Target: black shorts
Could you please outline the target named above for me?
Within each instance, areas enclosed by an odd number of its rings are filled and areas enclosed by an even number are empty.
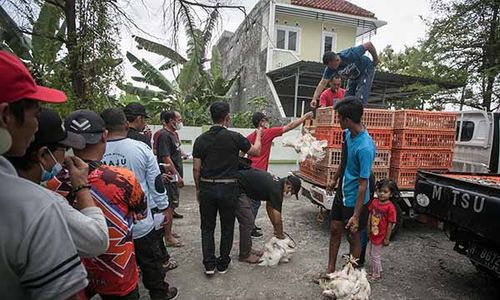
[[[165,186],[167,192],[169,204],[168,208],[172,208],[174,209],[178,207],[179,206],[179,202],[180,192],[176,182],[172,182],[174,183],[166,183]]]
[[[345,207],[341,198],[336,196],[332,204],[332,207],[330,212],[331,220],[342,221],[346,225],[351,217],[353,216],[354,212],[354,207]],[[367,227],[368,217],[369,216],[368,209],[368,203],[362,206],[361,213],[359,219],[358,229],[361,230]]]

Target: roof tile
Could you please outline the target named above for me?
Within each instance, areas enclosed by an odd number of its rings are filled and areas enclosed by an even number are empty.
[[[344,0],[291,0],[291,4],[299,6],[302,6],[331,11],[360,16],[364,17],[375,18],[375,14],[356,5],[348,1]]]

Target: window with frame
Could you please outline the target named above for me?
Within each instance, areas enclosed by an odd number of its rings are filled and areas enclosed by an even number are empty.
[[[463,122],[458,121],[457,123],[456,130],[456,141],[457,139],[457,142],[460,137],[460,141],[465,142],[471,141],[473,137],[474,133],[475,124],[471,121],[461,121]],[[460,124],[462,128],[461,135],[459,138],[460,130]]]
[[[332,32],[329,32],[323,31],[322,38],[322,47],[321,58],[325,52],[334,51],[336,50],[336,34]]]
[[[300,30],[297,28],[280,26],[276,26],[276,48],[298,52],[299,46],[299,38]]]

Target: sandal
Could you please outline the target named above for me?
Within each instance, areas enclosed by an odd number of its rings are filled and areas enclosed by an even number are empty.
[[[176,269],[178,266],[177,262],[175,260],[171,259],[162,265],[166,272],[167,272],[171,270]]]
[[[368,281],[370,282],[374,282],[377,281],[381,279],[381,276],[379,275],[377,276],[371,275],[368,277]]]
[[[172,236],[175,238],[180,238],[180,235],[176,233],[172,232]]]

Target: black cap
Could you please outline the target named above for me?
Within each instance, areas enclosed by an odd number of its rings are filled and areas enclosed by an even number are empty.
[[[38,145],[42,145],[61,144],[76,149],[81,149],[85,148],[85,142],[84,138],[76,134],[67,131],[63,125],[62,120],[57,112],[48,108],[42,108],[37,116],[38,124],[38,131],[36,132],[33,144]]]
[[[292,194],[294,194],[298,200],[298,193],[300,192],[301,186],[301,181],[298,177],[293,175],[289,175],[287,178],[287,180],[292,186]]]
[[[85,139],[86,144],[96,144],[100,141],[102,134],[106,128],[104,120],[96,113],[90,110],[85,109],[81,110],[78,110],[72,113],[66,118],[64,123],[67,130],[71,132],[75,133],[81,136]]]
[[[147,114],[145,107],[141,104],[137,102],[134,102],[127,104],[123,110],[126,116],[145,116],[143,117],[149,118],[149,116]]]
[[[256,129],[258,126],[260,121],[267,118],[265,114],[261,112],[255,112],[252,117],[252,123]]]

